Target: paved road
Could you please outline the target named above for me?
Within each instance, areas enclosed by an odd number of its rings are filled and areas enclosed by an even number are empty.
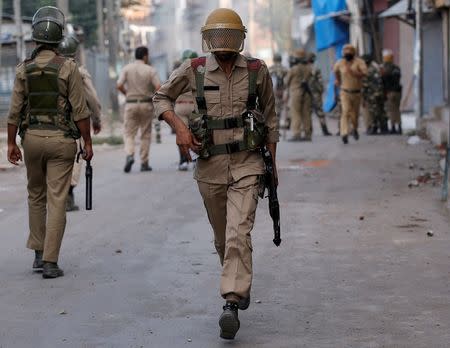
[[[212,243],[212,235],[201,200],[191,174],[175,171],[177,156],[173,137],[166,135],[162,145],[153,144],[151,152],[154,173],[140,173],[136,164],[131,175],[122,174],[124,156],[120,148],[97,148],[94,164],[95,176],[94,211],[70,213],[60,261],[67,276],[54,280],[46,280],[31,272],[32,253],[24,248],[27,231],[25,179],[24,169],[0,172],[0,228],[2,239],[0,246],[0,347],[36,348],[71,347],[206,347],[265,347],[269,348],[316,347],[448,347],[450,340],[450,267],[450,237],[448,212],[438,200],[439,189],[429,184],[409,189],[406,183],[420,173],[419,166],[431,172],[437,169],[437,155],[428,143],[409,147],[403,137],[362,137],[359,143],[344,147],[337,138],[316,136],[311,144],[280,143],[280,190],[283,242],[278,249],[271,243],[272,232],[267,210],[267,200],[261,201],[254,233],[254,282],[251,308],[240,313],[241,328],[234,343],[219,340],[217,320],[223,303],[218,295],[219,265]],[[79,204],[83,198],[81,186],[76,192]],[[434,230],[434,237],[426,237],[427,230]],[[410,163],[416,163],[416,169],[408,169]]]

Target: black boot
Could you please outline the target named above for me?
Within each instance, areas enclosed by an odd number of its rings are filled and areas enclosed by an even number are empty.
[[[342,135],[342,140],[344,144],[348,144],[348,135],[344,135],[343,137]]]
[[[148,162],[145,162],[141,164],[141,172],[152,171],[152,167],[150,166],[149,166]]]
[[[134,163],[134,159],[133,155],[128,155],[126,158],[126,163],[124,168],[124,172],[127,173],[129,173],[131,170],[132,166]]]
[[[404,134],[402,132],[402,127],[400,123],[398,126],[398,134],[400,135]]]
[[[357,130],[355,130],[357,129],[353,130],[352,134],[354,138],[356,141],[359,140],[359,134]]]
[[[42,270],[44,263],[42,259],[43,255],[43,251],[35,250],[35,258],[33,264],[33,270],[36,271]]]
[[[63,270],[58,267],[57,263],[49,262],[44,262],[43,267],[43,272],[42,274],[43,278],[48,279],[60,277],[64,276],[64,274]]]
[[[390,134],[396,134],[397,132],[394,124],[393,124],[391,129]]]
[[[238,303],[238,309],[240,310],[244,310],[248,309],[249,306],[251,301],[250,296],[250,294],[248,297],[244,298],[245,297],[240,298],[239,302]]]
[[[329,136],[333,135],[328,131],[327,125],[324,123],[325,124],[321,124],[321,126],[322,132],[324,136]]]
[[[224,339],[230,339],[228,340],[234,339],[236,334],[240,327],[240,322],[238,318],[238,304],[233,302],[228,302],[228,300],[223,308],[223,312],[219,319],[220,333],[220,337]]]

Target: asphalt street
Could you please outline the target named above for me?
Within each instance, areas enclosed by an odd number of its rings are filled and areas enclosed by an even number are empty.
[[[219,340],[218,320],[223,302],[219,295],[220,266],[212,241],[212,233],[192,172],[183,173],[176,170],[177,154],[174,137],[165,129],[162,144],[151,144],[151,162],[154,172],[139,173],[139,160],[128,175],[123,173],[124,153],[121,147],[97,146],[94,150],[94,210],[69,213],[60,259],[65,277],[48,281],[31,271],[33,253],[25,248],[27,229],[26,179],[24,167],[0,171],[0,348],[117,347],[194,348],[239,347],[290,348],[295,347],[368,347],[448,347],[450,340],[450,244],[449,211],[439,200],[439,189],[432,180],[409,189],[408,182],[425,172],[434,173],[438,168],[438,154],[430,144],[406,145],[407,136],[361,136],[360,142],[344,146],[337,137],[314,136],[312,143],[279,143],[280,196],[282,217],[282,244],[277,249],[272,242],[272,226],[267,207],[267,199],[260,201],[253,237],[254,254],[254,279],[250,309],[240,313],[241,328],[234,342]],[[77,203],[83,207],[83,182],[75,191]]]

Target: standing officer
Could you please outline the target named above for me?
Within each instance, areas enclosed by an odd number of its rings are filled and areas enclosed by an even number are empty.
[[[312,113],[311,106],[312,101],[311,94],[307,92],[309,88],[308,83],[310,81],[312,74],[312,70],[307,60],[306,53],[303,49],[300,49],[295,52],[294,56],[297,60],[297,64],[294,64],[290,69],[286,77],[286,84],[288,91],[288,95],[290,103],[290,109],[292,120],[292,125],[293,137],[288,141],[311,141],[312,132],[311,111]],[[304,133],[304,137],[302,137],[302,132]]]
[[[92,78],[85,66],[79,64],[78,69],[82,78],[84,90],[88,108],[90,112],[94,134],[98,134],[101,130],[101,104],[92,81]],[[75,202],[73,190],[78,185],[81,175],[82,163],[79,161],[75,161],[73,169],[70,189],[66,204],[66,211],[73,211],[79,209]],[[63,56],[75,59],[78,53],[79,41],[74,35],[64,36],[64,38],[58,46],[58,52]],[[77,141],[77,145],[79,146],[79,141]]]
[[[160,81],[156,70],[148,64],[149,60],[149,53],[147,47],[142,46],[135,49],[135,55],[136,61],[125,66],[120,75],[117,85],[117,89],[126,96],[126,101],[124,121],[124,134],[125,150],[127,154],[124,170],[125,173],[129,173],[134,162],[135,139],[138,129],[140,129],[141,135],[140,155],[141,161],[141,171],[151,171],[152,169],[149,165],[149,152],[151,139],[152,123],[154,112],[151,98],[160,86]]]
[[[174,111],[177,116],[184,122],[187,127],[188,124],[189,117],[194,110],[194,100],[192,96],[192,92],[188,91],[177,98],[175,104]],[[182,152],[180,148],[179,149],[180,159],[178,169],[180,171],[188,171],[188,159]],[[183,52],[180,64],[188,59],[197,58],[198,54],[194,51],[188,49]]]
[[[372,135],[377,134],[378,130],[384,135],[387,131],[387,121],[384,108],[384,94],[383,81],[381,75],[380,68],[373,60],[372,55],[367,54],[362,57],[368,67],[367,74],[363,80],[362,95],[364,108],[366,112],[366,118],[367,134]]]
[[[328,130],[326,122],[325,114],[323,110],[323,92],[324,90],[323,85],[322,74],[320,68],[315,67],[316,55],[314,52],[309,53],[308,61],[311,66],[312,70],[312,74],[310,80],[308,84],[310,88],[311,95],[313,108],[319,120],[321,126],[322,132],[324,136],[330,136],[332,135]]]
[[[282,56],[278,53],[273,54],[273,60],[274,64],[269,68],[269,72],[272,79],[273,86],[275,99],[275,110],[277,114],[279,120],[281,121],[283,112],[285,114],[283,118],[284,123],[282,128],[288,128],[288,121],[286,117],[286,113],[284,109],[285,104],[284,101],[284,95],[286,87],[284,81],[286,76],[288,72],[288,69],[282,65]]]
[[[386,97],[386,109],[391,125],[391,134],[402,134],[401,117],[400,108],[402,88],[401,81],[401,72],[400,67],[393,63],[394,57],[392,51],[387,49],[383,51],[383,61],[382,74]]]
[[[358,123],[360,103],[361,98],[362,80],[367,73],[367,69],[366,65],[362,59],[356,57],[356,48],[350,44],[346,44],[343,48],[343,54],[344,58],[340,59],[334,66],[334,72],[336,76],[336,84],[340,89],[340,97],[342,112],[340,126],[340,134],[344,144],[348,144],[349,124],[350,122],[352,125],[352,133],[356,141],[359,139],[358,128]]]
[[[177,143],[184,155],[190,158],[189,150],[199,153],[195,175],[214,234],[215,244],[222,266],[220,292],[226,302],[219,322],[221,338],[233,339],[239,328],[238,309],[246,309],[250,302],[250,293],[252,278],[252,254],[251,231],[253,227],[258,199],[260,177],[264,172],[264,164],[258,148],[265,144],[275,160],[276,147],[279,137],[271,79],[266,65],[258,59],[247,58],[240,54],[243,48],[246,30],[238,14],[231,9],[219,8],[210,14],[201,30],[203,51],[213,53],[207,56],[185,61],[156,93],[153,99],[157,115],[171,125],[176,131]],[[173,111],[173,101],[190,90],[196,101],[196,112],[191,115],[189,123],[193,134]]]
[[[17,129],[21,135],[28,180],[29,225],[30,231],[27,247],[35,251],[34,269],[43,269],[43,278],[54,278],[63,276],[63,272],[58,266],[57,262],[66,222],[65,205],[70,185],[72,170],[77,147],[74,140],[82,136],[85,144],[84,151],[84,158],[90,161],[93,155],[90,131],[89,112],[86,105],[82,80],[75,61],[58,55],[57,50],[59,42],[63,39],[64,15],[60,10],[54,7],[47,6],[39,9],[35,14],[32,21],[32,37],[37,46],[30,58],[18,65],[8,118],[8,160],[16,166],[23,156],[16,142]]]

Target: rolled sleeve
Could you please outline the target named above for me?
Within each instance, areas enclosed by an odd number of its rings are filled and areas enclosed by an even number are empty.
[[[71,111],[73,120],[76,122],[90,117],[90,113],[87,104],[85,96],[85,90],[84,90],[82,78],[77,66],[75,62],[69,62],[71,71],[68,80],[68,100],[71,105],[72,109]]]
[[[275,98],[274,98],[272,81],[269,74],[268,70],[265,64],[263,64],[260,70],[258,78],[259,82],[257,88],[258,88],[259,102],[260,109],[264,116],[265,122],[268,129],[267,139],[267,143],[275,143],[279,141],[279,127],[278,116],[275,111]]]
[[[21,122],[23,109],[25,102],[25,81],[24,68],[23,64],[19,64],[16,69],[16,75],[13,89],[11,97],[10,106],[8,114],[7,123],[12,125],[19,126]]]
[[[125,66],[121,72],[119,76],[119,78],[117,82],[117,86],[121,86],[125,84],[126,82],[127,66]]]
[[[153,98],[153,103],[155,110],[155,114],[160,121],[162,118],[162,114],[167,111],[173,111],[174,107],[173,105],[176,99],[181,95],[187,92],[191,91],[190,84],[189,76],[190,64],[190,60],[188,60],[176,70],[174,71],[166,82],[162,84],[160,88],[155,94]]]

